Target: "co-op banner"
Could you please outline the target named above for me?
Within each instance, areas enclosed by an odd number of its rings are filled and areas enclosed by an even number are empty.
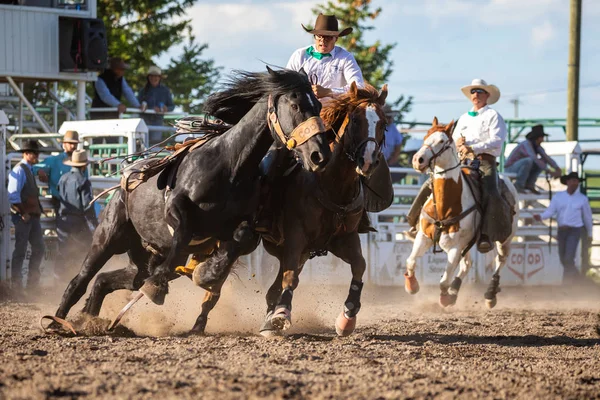
[[[513,243],[507,263],[501,272],[501,282],[505,285],[561,285],[563,272],[558,253],[558,248],[554,242],[550,249],[547,243],[536,242]],[[413,243],[409,241],[399,241],[395,242],[376,242],[372,247],[369,261],[368,278],[370,283],[385,286],[404,286],[404,279],[403,275],[406,267],[406,261],[410,254]],[[448,258],[444,252],[434,254],[432,247],[417,262],[416,273],[417,279],[424,285],[438,285],[445,270]],[[490,282],[495,266],[495,251],[484,255],[472,250],[473,266],[464,282]],[[581,262],[577,261],[578,267]]]
[[[514,243],[511,248],[511,253],[505,266],[501,272],[501,285],[561,285],[563,272],[556,244],[550,249],[546,243],[527,242],[529,243]],[[411,252],[413,243],[409,241],[385,242],[372,241],[369,245],[363,240],[363,252],[368,266],[365,275],[365,282],[376,285],[403,287],[406,261]],[[317,284],[343,284],[352,277],[349,265],[330,254],[324,257],[317,257],[307,262],[301,276],[302,281]],[[444,252],[434,254],[432,247],[417,261],[416,274],[417,278],[422,285],[438,285],[446,267],[447,257]],[[472,250],[473,265],[465,280],[465,283],[483,282],[488,283],[491,279],[495,266],[495,251],[484,255]],[[260,246],[258,261],[249,263],[258,267],[250,269],[267,288],[278,271],[278,261],[269,255]]]

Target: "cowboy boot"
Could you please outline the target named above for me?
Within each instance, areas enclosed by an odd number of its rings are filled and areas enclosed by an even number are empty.
[[[254,231],[262,233],[267,233],[271,231],[273,224],[273,216],[271,204],[271,197],[272,197],[270,185],[269,178],[266,176],[261,177],[260,199],[260,203],[255,222],[254,227]]]
[[[418,232],[417,226],[419,221],[420,214],[423,207],[432,192],[431,185],[431,180],[427,180],[422,186],[418,194],[415,198],[407,215],[407,220],[411,228],[407,231],[405,231],[402,233],[410,239],[414,241]]]

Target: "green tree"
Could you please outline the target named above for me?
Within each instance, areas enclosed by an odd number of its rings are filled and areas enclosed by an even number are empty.
[[[341,25],[341,29],[352,26],[353,32],[349,35],[339,38],[337,43],[353,54],[361,69],[365,80],[379,89],[389,78],[393,70],[393,62],[390,58],[391,52],[395,47],[397,43],[385,44],[378,40],[371,44],[366,44],[363,36],[364,32],[375,29],[372,23],[382,12],[382,8],[371,9],[371,0],[332,0],[323,5],[318,5],[312,10],[315,15],[321,13],[329,15],[335,15]],[[412,97],[400,96],[397,100],[388,102],[396,112],[395,119],[397,123],[401,122],[404,115],[412,109]]]
[[[133,88],[138,89],[146,85],[146,69],[155,63],[155,59],[174,47],[183,45],[181,54],[175,58],[171,58],[169,65],[165,66],[164,73],[172,77],[165,84],[172,90],[175,103],[188,112],[197,112],[205,96],[211,92],[219,77],[220,68],[215,66],[213,61],[201,58],[203,51],[207,48],[207,44],[198,44],[191,32],[191,21],[184,18],[186,12],[197,0],[98,0],[98,15],[103,21],[106,27],[109,55],[123,58],[131,65],[127,75],[127,80]],[[186,31],[187,35],[181,33]]]

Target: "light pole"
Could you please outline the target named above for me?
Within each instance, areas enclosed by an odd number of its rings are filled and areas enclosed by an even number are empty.
[[[570,26],[569,49],[568,74],[567,111],[567,126],[566,135],[568,141],[578,141],[578,114],[579,92],[579,76],[580,54],[581,14],[582,0],[571,0],[570,7]]]

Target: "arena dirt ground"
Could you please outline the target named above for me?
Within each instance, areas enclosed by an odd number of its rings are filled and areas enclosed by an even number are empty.
[[[267,340],[257,335],[264,309],[264,290],[254,283],[234,278],[226,285],[221,303],[213,310],[206,336],[186,336],[185,332],[193,325],[203,293],[183,278],[175,282],[164,306],[159,307],[142,300],[123,321],[136,334],[107,335],[100,331],[87,331],[74,338],[43,334],[39,326],[39,316],[54,311],[58,301],[58,294],[44,294],[44,301],[26,303],[4,302],[0,304],[0,398],[144,398],[153,399],[184,398],[228,399],[249,398],[344,398],[361,399],[394,398],[511,398],[570,399],[600,398],[600,338],[597,329],[600,306],[600,288],[593,286],[571,290],[559,287],[537,288],[503,288],[496,310],[485,310],[481,287],[463,286],[457,306],[443,311],[437,304],[438,290],[433,287],[422,288],[421,293],[411,297],[400,288],[366,288],[356,334],[347,338],[337,338],[333,326],[348,288],[335,286],[300,286],[295,295],[293,317],[295,325],[285,338]],[[101,317],[110,318],[129,300],[129,292],[118,292],[108,297]],[[72,320],[81,308],[81,303],[74,308]]]

